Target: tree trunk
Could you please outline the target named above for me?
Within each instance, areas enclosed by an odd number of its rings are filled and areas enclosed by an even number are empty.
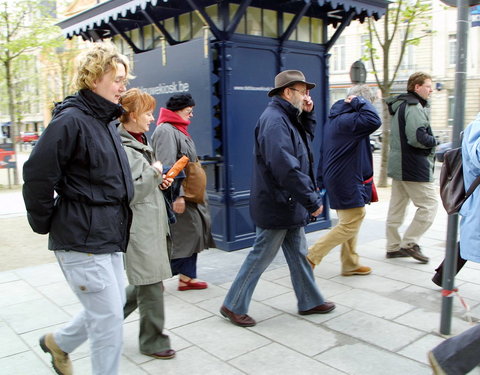
[[[382,98],[382,138],[381,161],[379,178],[377,184],[380,187],[388,187],[387,167],[388,163],[388,158],[390,138],[390,123],[391,119],[385,100],[387,98]]]
[[[19,185],[18,167],[17,146],[17,140],[19,135],[15,119],[15,113],[14,90],[12,82],[11,61],[7,58],[4,63],[5,67],[7,87],[8,97],[8,104],[10,120],[10,135],[12,142],[12,146],[14,153],[15,162],[14,175],[14,185]]]

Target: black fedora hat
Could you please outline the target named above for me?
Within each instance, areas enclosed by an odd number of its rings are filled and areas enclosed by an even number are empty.
[[[275,78],[275,88],[269,91],[268,96],[272,96],[276,94],[280,90],[284,88],[292,85],[295,83],[303,83],[307,85],[307,89],[309,90],[317,86],[313,83],[306,82],[304,74],[300,71],[296,70],[286,70],[279,73]]]

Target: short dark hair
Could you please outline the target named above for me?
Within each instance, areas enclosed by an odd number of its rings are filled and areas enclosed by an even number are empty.
[[[407,85],[407,91],[411,92],[415,92],[415,87],[418,83],[418,85],[423,85],[425,81],[425,80],[429,79],[432,80],[432,78],[429,74],[422,72],[415,72],[409,77]]]

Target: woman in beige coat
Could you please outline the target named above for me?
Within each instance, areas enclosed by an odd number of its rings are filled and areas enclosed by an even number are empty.
[[[175,351],[171,348],[168,336],[163,333],[165,319],[163,293],[164,289],[162,281],[172,276],[169,259],[170,237],[167,212],[162,190],[170,186],[172,179],[164,179],[163,168],[161,161],[155,161],[154,154],[144,134],[149,129],[149,125],[154,119],[152,111],[155,107],[155,98],[137,89],[130,89],[120,98],[120,103],[126,112],[120,118],[121,124],[118,128],[130,165],[134,184],[134,196],[130,204],[133,214],[130,237],[125,259],[127,276],[130,284],[127,288],[127,301],[124,308],[125,318],[138,307],[140,311],[140,322],[139,345],[141,353],[160,359],[169,359],[175,357]]]

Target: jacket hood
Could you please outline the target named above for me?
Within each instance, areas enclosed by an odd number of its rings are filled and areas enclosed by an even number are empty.
[[[329,118],[334,118],[345,113],[349,113],[353,111],[352,105],[349,103],[345,102],[345,100],[341,99],[334,103],[331,109],[329,114]]]
[[[428,101],[422,98],[418,94],[411,92],[406,92],[408,93],[401,94],[397,96],[393,96],[386,99],[386,101],[389,111],[392,116],[395,114],[402,103],[407,102],[408,104],[415,105],[419,103],[424,107],[429,105]]]
[[[88,89],[83,89],[73,95],[68,96],[61,102],[55,103],[55,106],[52,112],[54,118],[66,109],[70,107],[74,107],[79,109],[85,113],[103,122],[108,123],[119,117],[125,111],[121,106],[108,100]]]

